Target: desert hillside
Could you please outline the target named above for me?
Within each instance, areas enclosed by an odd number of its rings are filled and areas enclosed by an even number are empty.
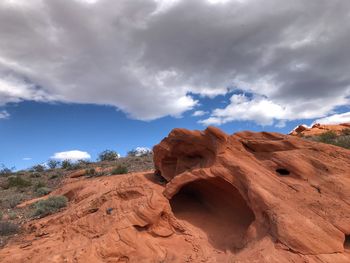
[[[20,233],[11,239],[0,251],[0,261],[5,263],[32,262],[208,262],[350,262],[350,151],[340,147],[295,136],[264,132],[241,132],[230,135],[210,126],[204,131],[193,131],[182,129],[175,129],[155,147],[153,152],[154,170],[115,175],[110,168],[94,167],[95,172],[89,175],[90,169],[82,169],[68,173],[52,193],[18,205],[18,209],[28,209],[43,201],[60,199],[68,201],[53,213],[49,212],[32,220],[24,221]],[[105,175],[93,176],[106,170],[110,171]]]

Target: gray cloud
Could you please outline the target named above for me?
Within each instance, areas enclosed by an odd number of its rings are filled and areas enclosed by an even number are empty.
[[[235,88],[254,93],[253,101],[238,104],[234,98],[226,109],[214,109],[208,120],[202,120],[203,123],[222,123],[239,119],[234,113],[250,111],[243,119],[270,125],[275,120],[291,120],[301,118],[318,118],[332,113],[337,106],[349,104],[350,86],[350,54],[348,46],[350,42],[350,5],[348,1],[334,0],[286,1],[268,0],[264,1],[252,0],[239,1],[235,0],[214,4],[204,0],[137,0],[133,1],[123,0],[114,1],[100,0],[91,5],[82,0],[23,1],[15,0],[0,2],[0,103],[15,102],[22,100],[53,101],[106,104],[115,106],[134,118],[148,120],[168,115],[178,116],[196,106],[197,102],[191,97],[191,93],[212,97],[227,92],[227,87]],[[273,105],[267,108],[261,107],[262,115],[251,106],[264,104]],[[263,112],[272,109],[282,108],[282,112]]]

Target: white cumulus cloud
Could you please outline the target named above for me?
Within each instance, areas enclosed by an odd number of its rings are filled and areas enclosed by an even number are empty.
[[[61,161],[65,160],[78,161],[76,160],[90,159],[91,157],[89,153],[83,151],[75,150],[71,150],[73,151],[58,152],[51,156],[51,159],[61,160]]]
[[[303,102],[287,104],[282,102],[278,103],[266,97],[256,95],[249,97],[243,94],[236,94],[231,97],[229,105],[224,108],[218,108],[212,111],[210,115],[207,119],[200,120],[199,123],[206,125],[221,125],[233,121],[253,121],[263,126],[271,125],[275,124],[276,126],[281,128],[285,126],[285,122],[288,121],[302,119],[310,119],[322,117],[324,116],[333,109],[331,105],[327,103],[322,103],[326,100],[316,100],[308,102],[307,101]],[[346,99],[342,102],[342,98],[338,103],[346,103]]]
[[[192,116],[197,117],[203,116],[209,113],[209,112],[201,110],[199,110],[195,111],[192,115]]]
[[[324,124],[337,124],[346,123],[350,123],[350,112],[345,112],[347,113],[337,114],[332,115],[319,119],[317,119],[313,124],[317,123]]]

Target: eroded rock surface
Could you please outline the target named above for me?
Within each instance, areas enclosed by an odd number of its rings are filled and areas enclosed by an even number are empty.
[[[300,125],[296,127],[293,131],[291,131],[290,135],[298,136],[302,135],[303,136],[316,136],[326,132],[332,131],[339,135],[340,134],[346,129],[350,129],[350,123],[344,123],[340,124],[328,125],[316,123],[312,127],[308,127],[305,125]]]
[[[26,227],[26,233],[9,243],[0,253],[0,262],[291,262],[350,262],[350,151],[333,146],[303,140],[296,137],[272,133],[260,133],[244,132],[228,135],[215,128],[210,127],[203,132],[174,129],[161,143],[154,147],[155,173],[143,173],[85,179],[81,178],[68,178],[64,186],[50,195],[63,194],[69,198],[69,206],[59,213],[30,223]]]
[[[291,260],[295,258],[316,258],[327,262],[326,258],[331,256],[333,261],[350,260],[345,240],[350,231],[350,152],[337,147],[301,140],[295,137],[272,133],[262,133],[242,132],[229,136],[217,129],[210,127],[203,132],[175,129],[154,149],[156,170],[169,182],[164,193],[171,200],[182,197],[184,208],[180,208],[179,201],[173,202],[175,216],[182,218],[184,213],[193,213],[197,209],[199,213],[203,213],[203,207],[217,218],[222,218],[221,225],[213,219],[213,224],[218,226],[216,230],[210,224],[209,216],[200,217],[194,224],[206,230],[210,243],[219,249],[232,251],[231,258],[245,260],[238,255],[248,254],[256,250],[266,242],[272,242],[271,247],[258,253],[260,260],[268,262],[271,254],[287,253]],[[198,204],[194,205],[188,200],[196,200]],[[217,241],[217,236],[222,236],[221,240]],[[232,225],[224,226],[227,221]],[[189,215],[185,222],[190,222]],[[200,221],[205,217],[205,223]]]

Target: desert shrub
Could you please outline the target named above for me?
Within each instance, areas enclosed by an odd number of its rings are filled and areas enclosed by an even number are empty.
[[[8,177],[8,186],[9,188],[13,187],[22,188],[26,187],[31,186],[31,182],[30,181],[23,178],[19,176],[12,176]]]
[[[73,163],[69,160],[64,160],[63,162],[62,160],[61,167],[64,169],[71,169],[73,165]]]
[[[350,136],[342,136],[344,137],[340,137],[335,140],[334,145],[348,149],[350,149]]]
[[[49,177],[50,180],[53,179],[59,178],[61,175],[57,174],[54,174]]]
[[[30,174],[30,177],[33,178],[40,178],[42,175],[40,173],[34,172]]]
[[[86,169],[85,171],[85,175],[91,177],[98,175],[97,174],[96,170],[93,168],[89,169]]]
[[[99,155],[98,160],[101,161],[113,161],[118,159],[119,157],[118,153],[114,151],[110,150],[106,150],[102,152]]]
[[[49,160],[47,164],[50,169],[55,169],[59,167],[60,163],[61,162],[56,160],[50,159],[52,160]]]
[[[80,167],[82,166],[78,163],[73,163],[72,161],[68,160],[64,160],[63,162],[62,160],[61,168],[65,169],[66,170],[74,170],[82,168]]]
[[[15,172],[12,174],[19,176],[23,176],[27,174],[28,172],[29,171],[21,170],[16,172]]]
[[[77,163],[79,166],[86,166],[92,163],[86,160],[81,159],[83,160],[78,160]]]
[[[122,165],[119,165],[117,166],[113,169],[111,173],[113,174],[111,175],[122,174],[127,174],[128,172],[128,171],[127,167]]]
[[[10,220],[13,220],[17,218],[17,216],[16,212],[12,211],[10,211],[9,213],[8,211],[8,216]]]
[[[33,216],[37,216],[42,217],[52,214],[56,212],[60,209],[64,207],[66,207],[68,200],[65,196],[52,196],[45,200],[41,200],[33,204],[34,208]]]
[[[83,168],[82,167],[82,165],[78,163],[73,163],[71,167],[66,170],[75,170]]]
[[[127,156],[132,157],[136,156],[137,152],[134,148],[133,150],[131,150],[127,152]]]
[[[45,187],[46,187],[46,183],[45,183],[41,181],[40,181],[36,183],[34,187],[34,191],[35,191],[40,188]]]
[[[5,236],[17,233],[19,229],[18,225],[14,224],[10,222],[6,222],[2,221],[0,223],[0,234],[1,236]]]
[[[350,128],[346,128],[342,130],[342,135],[350,135]]]
[[[3,198],[2,205],[5,207],[9,208],[13,208],[17,206],[19,204],[24,200],[24,195],[22,194],[14,194],[7,196],[4,200]]]
[[[40,173],[45,171],[45,166],[40,164],[33,166],[31,170],[35,172]]]
[[[37,191],[35,191],[38,196],[44,196],[49,194],[52,190],[50,188],[46,187],[41,187],[37,189],[35,190]]]
[[[0,176],[8,176],[12,174],[14,169],[14,167],[12,168],[8,168],[4,165],[2,164],[0,167]]]
[[[319,141],[325,143],[331,143],[337,138],[337,134],[333,131],[329,131],[325,132],[319,135],[318,138]]]
[[[346,134],[349,132],[350,132],[350,129],[344,129],[349,131],[345,131],[343,130],[341,135],[338,136],[334,131],[328,131],[324,133],[323,133],[317,137],[314,138],[314,140],[325,143],[334,145],[340,147],[348,149],[350,149],[350,136],[348,135],[344,135]]]
[[[88,177],[97,177],[107,175],[109,175],[105,172],[107,171],[99,170],[101,171],[97,171],[93,168],[89,169],[87,169],[85,175]]]

